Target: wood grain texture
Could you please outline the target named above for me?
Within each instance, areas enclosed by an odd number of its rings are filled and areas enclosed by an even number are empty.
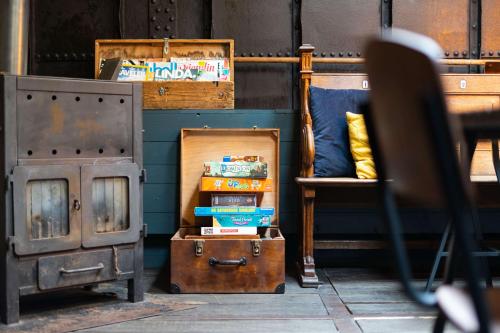
[[[68,212],[68,183],[64,180],[32,180],[27,183],[26,190],[26,220],[31,231],[31,239],[54,238],[64,236],[68,234],[69,225]]]
[[[164,81],[162,82],[143,82],[144,105],[144,109],[234,109],[234,82],[209,82],[187,81]],[[161,88],[164,92],[163,95],[159,93]]]
[[[94,178],[92,185],[92,205],[94,212],[94,221],[96,233],[123,231],[129,228],[129,215],[128,201],[129,197],[128,190],[128,180],[124,177],[110,177],[106,178]]]
[[[298,226],[299,236],[299,258],[297,264],[302,286],[316,286],[317,278],[314,274],[314,258],[313,254],[314,206],[316,198],[316,186],[321,197],[328,193],[326,187],[335,188],[335,194],[327,197],[333,198],[337,205],[359,206],[363,207],[374,204],[374,195],[367,195],[369,191],[352,195],[354,191],[365,188],[375,187],[377,181],[371,180],[366,181],[355,178],[314,178],[314,157],[315,151],[312,128],[313,124],[311,118],[309,107],[309,85],[327,89],[347,89],[370,90],[370,84],[366,74],[360,73],[313,73],[312,63],[316,60],[312,56],[314,49],[311,45],[304,45],[299,49],[300,87],[301,91],[300,156],[300,177],[295,178],[301,189],[301,219]],[[453,113],[459,113],[475,111],[486,111],[498,108],[500,104],[500,75],[488,74],[442,74],[440,78],[444,91],[448,108]],[[480,142],[473,158],[471,169],[472,180],[476,182],[485,183],[495,182],[494,172],[491,154],[491,148],[488,143]],[[359,59],[352,59],[352,63],[359,63]],[[454,62],[455,59],[441,62]],[[331,59],[325,58],[326,63]]]
[[[204,239],[203,255],[195,256],[195,240],[185,238],[186,234],[192,234],[198,231],[194,229],[181,228],[171,239],[171,262],[170,266],[171,274],[170,282],[178,287],[181,293],[275,293],[277,288],[285,282],[285,265],[284,261],[285,247],[284,239],[278,229],[274,229],[268,237],[262,238],[261,251],[261,256],[254,256],[252,252],[252,245],[251,240],[243,239]],[[211,266],[208,261],[212,257],[222,260],[237,260],[245,256],[247,261],[246,265],[232,266]]]
[[[261,155],[268,164],[268,177],[273,180],[273,191],[263,193],[260,207],[275,207],[275,212],[271,224],[274,226],[278,225],[279,211],[279,166],[280,162],[279,135],[279,129],[181,129],[181,158],[180,165],[181,169],[180,182],[180,227],[201,226],[211,221],[194,216],[194,207],[208,205],[209,196],[199,192],[199,184],[203,171],[202,165],[205,161],[218,160],[227,155]]]
[[[123,39],[121,40],[96,40],[95,47],[95,77],[98,77],[101,60],[111,58],[133,59],[160,58],[170,62],[170,57],[180,57],[196,59],[219,58],[228,58],[230,62],[230,80],[226,82],[171,81],[159,82],[143,82],[143,109],[234,109],[234,44],[232,39],[194,39],[190,40],[182,39],[168,40],[167,45],[165,40],[159,39]]]

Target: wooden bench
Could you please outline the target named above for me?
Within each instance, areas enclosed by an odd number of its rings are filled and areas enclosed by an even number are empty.
[[[314,161],[315,155],[313,125],[309,107],[309,89],[311,85],[323,88],[334,89],[369,89],[367,77],[363,74],[343,73],[314,73],[312,66],[313,62],[313,46],[305,45],[300,48],[300,59],[299,63],[300,73],[301,100],[300,151],[300,176],[296,178],[301,200],[301,218],[299,222],[299,254],[297,263],[300,282],[303,287],[317,287],[319,283],[315,272],[314,249],[379,249],[385,247],[385,243],[380,241],[352,240],[323,240],[315,242],[313,236],[315,199],[317,195],[337,191],[342,194],[335,196],[330,194],[330,201],[338,200],[339,204],[351,207],[368,206],[374,206],[373,197],[366,195],[358,195],[354,198],[345,194],[369,188],[374,188],[377,180],[369,180],[353,178],[322,178],[314,177]],[[442,80],[450,112],[462,112],[480,110],[492,110],[500,107],[500,74],[442,74]],[[490,143],[482,141],[478,144],[472,161],[471,174],[471,181],[493,185],[497,182],[492,161]],[[495,205],[494,198],[490,198],[489,205]],[[319,58],[318,62],[326,58]],[[488,192],[483,197],[488,197]]]

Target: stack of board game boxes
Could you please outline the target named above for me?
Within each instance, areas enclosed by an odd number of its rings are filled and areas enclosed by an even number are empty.
[[[200,185],[200,192],[209,192],[211,196],[211,207],[194,207],[194,216],[206,216],[211,217],[212,226],[201,228],[201,234],[206,236],[213,235],[257,235],[257,227],[269,227],[273,216],[275,212],[274,207],[258,207],[263,192],[272,192],[272,179],[268,177],[268,166],[261,156],[224,156],[222,161],[210,161],[204,162],[204,170]]]

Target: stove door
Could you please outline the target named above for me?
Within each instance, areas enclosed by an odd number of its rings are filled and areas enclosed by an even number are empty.
[[[82,243],[84,247],[92,247],[136,242],[139,238],[142,225],[142,221],[140,213],[140,203],[141,199],[139,181],[139,169],[136,163],[128,163],[124,164],[102,165],[84,165],[81,170],[82,202]]]
[[[80,181],[80,168],[76,166],[47,165],[49,166],[19,166],[14,168],[13,177],[14,215],[15,250],[16,254],[21,255],[35,254],[79,248],[81,243]]]

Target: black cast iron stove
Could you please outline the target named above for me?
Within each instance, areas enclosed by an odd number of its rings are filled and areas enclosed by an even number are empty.
[[[3,323],[13,323],[19,320],[19,296],[78,286],[86,286],[106,281],[127,280],[129,300],[134,302],[143,300],[142,278],[143,264],[142,182],[142,88],[139,84],[86,80],[0,75],[0,172],[6,181],[0,183],[0,212],[3,216],[0,226],[0,312]]]

